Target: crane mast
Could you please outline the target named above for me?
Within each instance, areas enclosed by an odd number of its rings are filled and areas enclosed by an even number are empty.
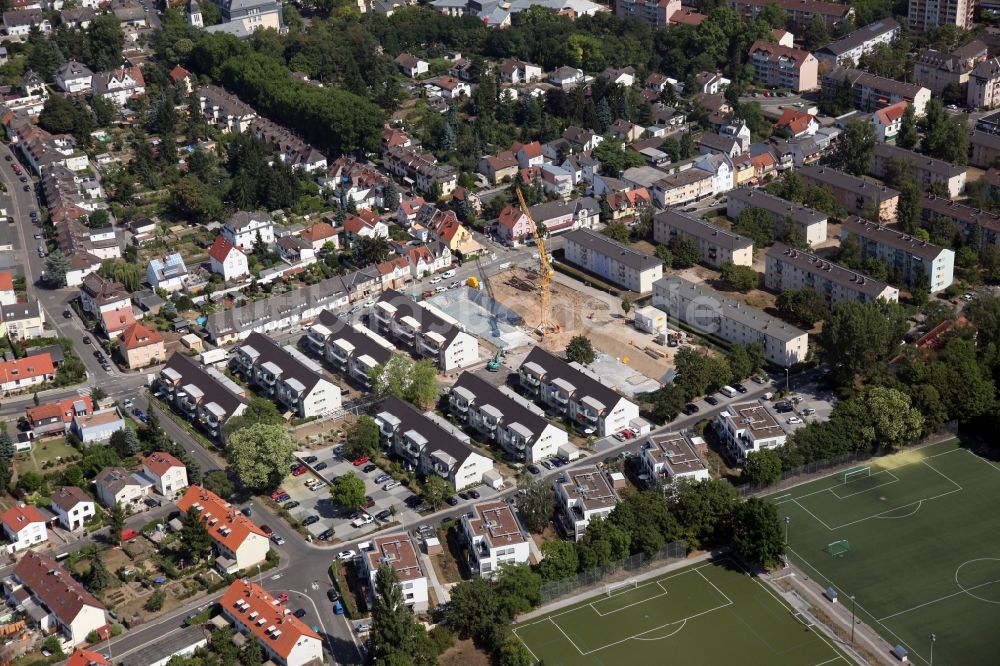
[[[544,241],[538,230],[538,225],[532,217],[519,186],[515,191],[522,211],[531,224],[531,229],[539,254],[539,282],[541,310],[538,330],[542,336],[555,329],[550,320],[550,291],[549,287],[554,271],[549,260]]]

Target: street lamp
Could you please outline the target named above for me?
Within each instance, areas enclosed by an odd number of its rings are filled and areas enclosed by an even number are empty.
[[[789,368],[785,367],[786,381],[786,394],[789,390]]]
[[[786,516],[785,519],[785,544],[787,547],[788,543],[788,528],[790,521],[790,516]]]
[[[932,632],[929,636],[930,642],[930,666],[933,666],[933,654],[934,644],[936,640],[936,634]]]
[[[852,624],[851,641],[852,647],[854,644],[854,638],[856,621],[855,616],[856,604],[854,595],[850,595],[850,599],[852,602]]]

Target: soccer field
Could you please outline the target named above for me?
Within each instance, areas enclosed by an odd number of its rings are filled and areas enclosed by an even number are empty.
[[[842,472],[770,497],[788,520],[789,555],[810,577],[839,591],[839,602],[848,607],[854,594],[858,615],[892,645],[904,644],[914,664],[931,664],[931,634],[935,635],[934,658],[940,664],[987,664],[1000,662],[1000,632],[995,630],[1000,614],[1000,467],[959,446],[958,439],[875,460],[846,474]]]
[[[606,593],[600,593],[578,604],[514,626],[514,631],[536,658],[548,666],[681,663],[694,666],[736,663],[776,666],[845,666],[852,663],[828,639],[785,605],[771,590],[729,560],[693,566]]]

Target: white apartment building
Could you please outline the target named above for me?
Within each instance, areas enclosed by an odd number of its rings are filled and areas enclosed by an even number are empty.
[[[816,51],[815,56],[822,63],[827,63],[830,67],[843,66],[857,66],[862,56],[873,51],[879,44],[891,44],[900,33],[900,26],[896,20],[889,18],[885,18],[860,28]]]
[[[852,216],[842,223],[841,234],[842,242],[853,236],[861,246],[862,258],[873,258],[886,262],[892,270],[898,271],[906,283],[912,286],[924,281],[932,294],[941,291],[952,285],[955,256],[954,251],[914,237],[892,228]]]
[[[376,592],[376,577],[379,568],[384,565],[391,567],[397,574],[404,602],[410,609],[416,612],[427,610],[429,600],[427,579],[421,568],[415,547],[409,538],[405,533],[378,536],[372,539],[370,549],[361,552],[361,562],[364,572],[364,577],[369,583],[369,599],[374,600]]]
[[[607,518],[619,501],[619,497],[602,471],[595,467],[589,466],[570,470],[565,474],[566,480],[556,484],[556,496],[557,510],[563,526],[569,536],[578,542],[582,537],[590,521],[595,518]]]
[[[707,222],[674,210],[669,210],[657,214],[653,221],[653,233],[655,242],[665,245],[676,237],[694,242],[701,252],[701,261],[707,265],[718,268],[727,263],[744,266],[753,266],[753,241],[747,238]]]
[[[680,479],[695,481],[708,480],[710,476],[707,466],[698,454],[692,441],[682,433],[662,433],[648,436],[644,447],[640,449],[639,456],[641,467],[651,486],[658,484],[669,485]]]
[[[808,352],[808,333],[743,303],[729,298],[714,290],[676,276],[660,279],[654,286],[653,305],[665,311],[668,316],[728,342],[746,345],[757,341],[765,347],[765,358],[778,365],[787,367],[805,360]]]
[[[223,225],[221,232],[224,238],[239,249],[244,251],[251,250],[258,237],[264,245],[269,246],[275,242],[274,224],[269,215],[263,212],[254,212],[238,211],[232,215],[228,221]]]
[[[792,248],[777,242],[766,252],[765,287],[777,293],[788,290],[814,289],[825,297],[832,307],[846,301],[853,301],[863,303],[881,299],[891,302],[898,302],[899,290],[884,282],[823,259],[813,254]]]
[[[716,430],[733,455],[740,461],[745,461],[748,454],[757,451],[776,448],[785,444],[787,437],[785,432],[761,401],[756,401],[729,405],[716,416]]]
[[[448,394],[449,412],[488,442],[494,442],[517,462],[534,463],[556,455],[560,446],[568,442],[567,432],[547,420],[543,411],[505,387],[497,387],[471,372],[463,372]]]
[[[790,220],[804,237],[809,246],[827,241],[827,228],[828,218],[826,214],[772,195],[763,190],[748,188],[739,188],[730,192],[727,197],[727,216],[734,221],[745,208],[757,208],[765,210],[771,217],[775,226],[775,234],[779,235],[786,220]]]
[[[407,351],[418,358],[433,358],[441,372],[449,372],[479,362],[479,343],[477,338],[464,331],[458,321],[424,301],[419,303],[397,291],[391,289],[382,293],[378,302],[372,307],[369,317],[369,327],[380,335],[396,342],[398,349]]]
[[[652,290],[653,282],[662,276],[662,261],[656,257],[634,250],[599,233],[588,229],[578,229],[565,234],[565,261],[576,265],[620,287],[639,293],[647,293]]]
[[[301,418],[308,418],[338,411],[342,404],[340,387],[324,378],[322,368],[291,345],[282,346],[263,334],[253,332],[235,350],[229,366],[250,380],[258,392],[272,399]]]
[[[529,544],[530,536],[521,527],[510,504],[502,501],[476,503],[469,512],[461,517],[461,534],[467,546],[470,569],[481,576],[492,577],[504,564],[523,564],[529,562],[531,552]]]
[[[576,363],[570,363],[546,351],[536,345],[525,358],[518,371],[520,385],[525,394],[533,400],[554,409],[563,416],[576,424],[583,433],[603,437],[614,434],[630,426],[639,416],[639,406],[622,396]]]
[[[311,325],[304,339],[308,348],[321,357],[337,372],[352,379],[366,389],[370,389],[368,374],[372,369],[389,361],[396,349],[389,341],[358,323],[350,325],[327,309],[320,313],[317,321]]]

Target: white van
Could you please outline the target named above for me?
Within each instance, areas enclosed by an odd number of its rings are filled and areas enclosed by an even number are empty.
[[[737,396],[737,391],[733,387],[726,385],[719,389],[719,392],[727,397],[731,398]]]

